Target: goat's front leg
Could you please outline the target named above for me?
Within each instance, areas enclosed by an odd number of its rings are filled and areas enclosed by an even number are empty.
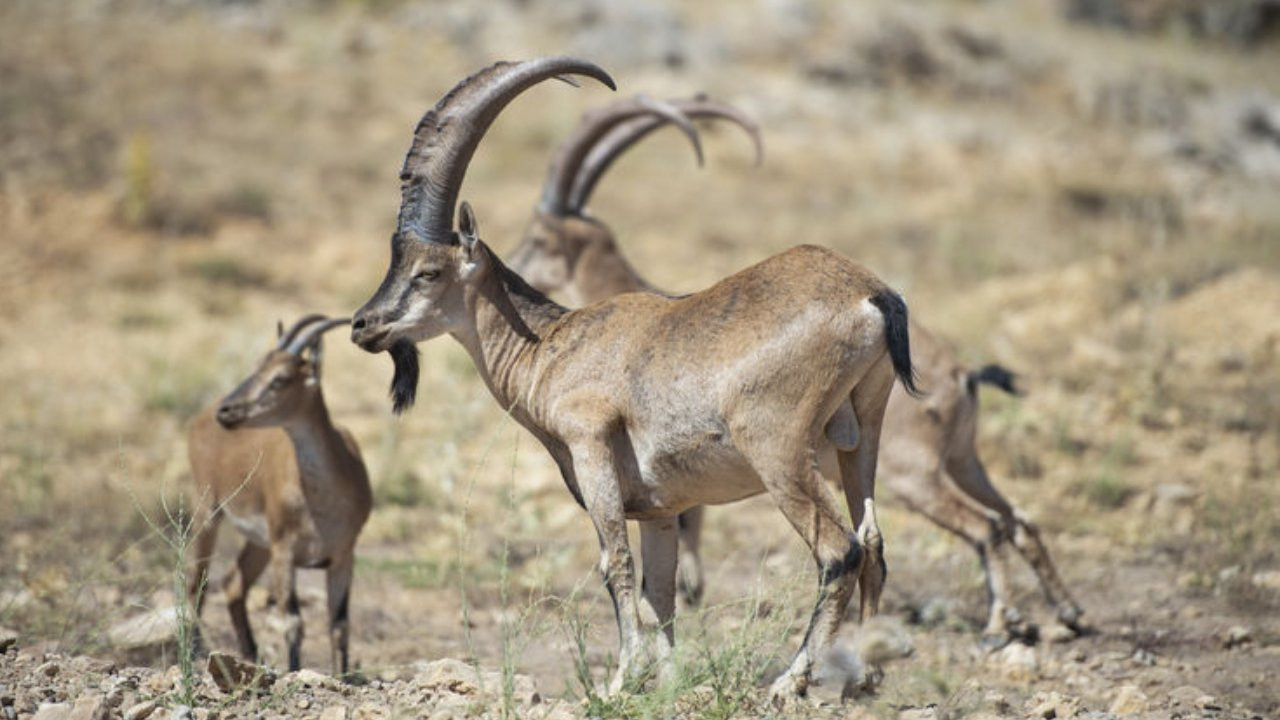
[[[270,591],[274,606],[273,611],[282,614],[288,661],[288,671],[300,670],[301,646],[304,631],[299,602],[296,591],[296,573],[292,543],[286,540],[275,544],[273,548],[270,567]]]
[[[574,474],[579,486],[585,507],[596,529],[601,550],[599,568],[613,603],[620,636],[619,665],[610,687],[610,692],[619,692],[625,687],[635,687],[643,683],[646,673],[639,608],[636,596],[634,565],[629,545],[622,495],[612,451],[606,438],[594,437],[590,440],[575,444],[572,450]]]
[[[336,675],[346,675],[349,669],[349,599],[352,582],[354,558],[352,552],[347,552],[333,559],[327,571],[327,600],[330,635],[332,672]]]

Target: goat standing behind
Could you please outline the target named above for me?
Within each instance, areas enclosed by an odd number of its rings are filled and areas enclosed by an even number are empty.
[[[1013,601],[1007,574],[1007,549],[1010,542],[1034,569],[1045,597],[1055,607],[1060,621],[1077,633],[1082,612],[1061,581],[1036,527],[992,486],[976,450],[977,386],[986,381],[1013,393],[1012,376],[997,365],[971,372],[959,363],[953,351],[913,320],[910,329],[914,365],[927,395],[917,399],[896,384],[886,408],[879,475],[892,493],[914,510],[968,542],[979,555],[986,572],[989,604],[982,644],[994,648],[1030,631]],[[574,305],[589,305],[629,291],[662,293],[637,273],[623,255],[606,223],[587,214],[586,204],[603,173],[616,158],[648,134],[672,121],[665,114],[645,113],[622,122],[607,108],[587,114],[554,156],[542,196],[520,244],[510,253],[510,266],[542,293],[563,292]],[[680,514],[679,587],[689,603],[696,604],[705,590],[699,548],[704,509],[697,506]],[[756,126],[731,107],[701,96],[687,100],[666,101],[690,118],[724,118],[738,123],[751,134],[759,161],[760,139]]]
[[[346,429],[332,425],[320,387],[322,333],[350,321],[314,315],[303,318],[279,338],[277,347],[265,356],[254,373],[220,402],[205,409],[192,423],[187,440],[195,488],[194,524],[197,530],[188,576],[188,596],[198,618],[203,604],[205,584],[221,518],[226,517],[247,539],[222,585],[242,656],[257,661],[258,649],[250,627],[245,602],[249,587],[269,567],[269,592],[277,611],[284,609],[289,670],[299,669],[303,630],[295,579],[297,567],[326,569],[332,672],[345,674],[348,670],[349,602],[356,540],[371,510],[372,493],[357,443]]]

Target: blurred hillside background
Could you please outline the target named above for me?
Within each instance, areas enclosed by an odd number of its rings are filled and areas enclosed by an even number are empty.
[[[0,7],[0,621],[29,644],[137,663],[172,663],[171,650],[139,654],[106,632],[116,622],[172,603],[173,553],[143,518],[186,496],[185,422],[242,378],[273,341],[276,319],[353,312],[382,278],[398,197],[396,177],[416,119],[461,77],[495,60],[570,53],[602,64],[626,94],[679,97],[705,91],[758,119],[767,151],[761,167],[736,129],[706,128],[707,165],[699,169],[678,133],[661,133],[627,155],[601,184],[591,211],[611,224],[633,264],[661,288],[689,292],[798,242],[825,244],[865,264],[906,294],[914,314],[974,364],[998,361],[1020,372],[1025,398],[985,396],[980,444],[998,486],[1037,520],[1099,633],[1066,646],[1039,645],[1031,670],[971,654],[985,606],[980,569],[968,548],[884,499],[890,572],[886,612],[912,619],[917,655],[891,670],[873,711],[929,705],[1002,714],[983,692],[998,687],[1015,711],[1051,690],[1087,709],[1108,710],[1123,685],[1140,686],[1157,716],[1169,714],[1171,690],[1190,685],[1218,698],[1228,714],[1280,713],[1280,483],[1280,4],[1259,0],[865,0],[407,2],[401,1],[7,0]],[[332,416],[358,435],[374,480],[377,507],[361,542],[353,605],[353,656],[371,676],[393,677],[415,661],[449,655],[495,666],[508,659],[552,697],[572,696],[572,652],[551,597],[592,617],[588,660],[599,674],[616,644],[608,602],[595,576],[595,537],[542,450],[491,401],[462,350],[448,339],[426,344],[419,405],[401,420],[389,415],[390,360],[358,351],[338,331],[327,342],[325,389]],[[515,100],[482,141],[462,191],[498,252],[514,248],[537,197],[552,152],[585,110],[614,99],[604,88],[546,84]],[[708,611],[681,616],[683,638],[711,643],[744,621],[740,597],[790,586],[799,618],[812,595],[808,554],[766,499],[711,510],[704,552],[711,588]],[[321,603],[309,602],[305,664],[327,669]],[[212,645],[232,648],[230,627],[216,593],[204,612]],[[227,528],[215,577],[239,539]],[[280,644],[255,613],[261,645]],[[801,628],[768,640],[793,649]]]

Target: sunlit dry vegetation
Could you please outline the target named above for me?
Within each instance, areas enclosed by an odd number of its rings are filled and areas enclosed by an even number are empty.
[[[970,655],[985,605],[980,570],[965,547],[887,499],[881,503],[890,569],[886,613],[910,620],[916,655],[889,668],[880,694],[857,702],[880,716],[936,703],[936,715],[1020,715],[1057,691],[1084,709],[1109,710],[1122,685],[1139,684],[1158,715],[1174,687],[1196,685],[1234,716],[1280,711],[1273,681],[1280,669],[1280,206],[1280,53],[1264,36],[1242,46],[1169,20],[1132,32],[1069,22],[1060,2],[762,0],[750,3],[341,1],[310,3],[10,0],[0,7],[0,625],[19,632],[21,646],[160,666],[174,663],[174,647],[131,651],[107,632],[118,621],[174,604],[171,549],[145,521],[188,502],[184,424],[243,377],[273,339],[276,319],[352,313],[381,279],[398,199],[396,175],[415,120],[460,77],[496,59],[572,53],[602,64],[628,93],[673,97],[706,90],[755,116],[764,134],[766,161],[756,169],[731,129],[706,128],[707,167],[697,169],[677,133],[659,134],[616,164],[593,200],[639,270],[665,289],[688,292],[798,242],[825,244],[865,264],[906,294],[914,314],[975,364],[997,360],[1020,373],[1025,397],[984,396],[980,446],[999,487],[1036,517],[1098,633],[1068,645],[1040,644],[1031,674],[1009,657]],[[416,662],[452,657],[537,678],[542,695],[597,714],[758,714],[756,686],[783,666],[813,601],[808,554],[766,500],[711,510],[703,552],[711,590],[705,610],[681,612],[683,684],[645,699],[595,696],[617,649],[608,600],[595,575],[595,536],[543,450],[492,402],[462,350],[446,340],[425,344],[418,407],[400,419],[390,416],[388,358],[364,354],[335,333],[327,345],[325,391],[332,416],[357,434],[374,484],[375,508],[361,540],[352,610],[352,656],[367,678],[412,678]],[[463,188],[495,250],[513,248],[537,196],[552,150],[586,109],[611,99],[606,90],[549,84],[516,101],[485,137]],[[302,579],[309,628],[324,628],[319,579]],[[206,612],[206,634],[215,649],[235,646],[221,610]],[[317,629],[304,645],[304,666],[326,668],[326,643]],[[1223,648],[1230,626],[1247,627],[1252,639]],[[284,664],[264,633],[267,663]]]

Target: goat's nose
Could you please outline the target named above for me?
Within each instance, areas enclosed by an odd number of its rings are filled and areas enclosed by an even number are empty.
[[[364,329],[367,323],[365,317],[358,315],[353,319],[352,326],[352,330],[359,330]]]

